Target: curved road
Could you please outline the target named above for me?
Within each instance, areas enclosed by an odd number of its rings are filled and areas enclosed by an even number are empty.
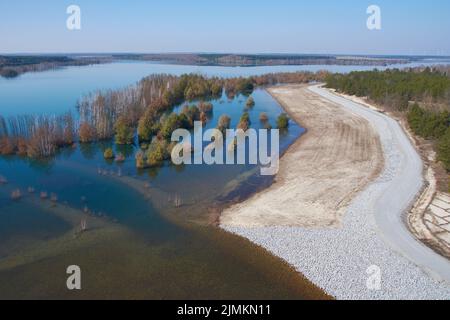
[[[405,213],[411,205],[420,191],[423,184],[423,179],[422,175],[423,165],[419,156],[401,127],[395,120],[383,114],[357,103],[334,94],[316,85],[308,88],[313,92],[331,101],[340,105],[345,109],[368,120],[379,133],[383,148],[386,163],[390,164],[391,171],[383,186],[383,190],[373,201],[373,205],[376,223],[380,231],[380,236],[393,248],[435,279],[450,284],[450,261],[436,253],[416,239],[408,230],[403,219]]]

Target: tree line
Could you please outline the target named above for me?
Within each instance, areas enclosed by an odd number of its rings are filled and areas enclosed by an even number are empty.
[[[409,106],[409,101],[420,101],[434,103],[444,103],[450,106],[450,78],[448,74],[438,69],[425,68],[421,69],[399,70],[397,69],[382,71],[352,72],[348,74],[329,74],[326,78],[326,83],[328,87],[336,89],[341,92],[362,97],[367,97],[377,103],[402,111],[406,110]]]
[[[376,103],[383,105],[395,111],[404,112],[412,131],[417,135],[435,142],[438,157],[442,162],[447,171],[450,172],[450,79],[449,69],[441,67],[433,68],[428,67],[405,70],[397,70],[358,72],[354,72],[347,74],[331,74],[326,77],[326,86],[335,89],[339,92],[368,98]]]

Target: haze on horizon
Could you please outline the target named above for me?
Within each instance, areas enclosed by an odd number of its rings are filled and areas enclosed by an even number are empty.
[[[399,1],[379,0],[323,0],[315,1],[291,0],[269,1],[264,0],[243,2],[235,0],[220,2],[201,0],[188,2],[179,0],[167,1],[149,1],[137,0],[129,3],[125,1],[53,0],[34,1],[18,0],[0,2],[0,53],[112,53],[116,52],[157,53],[183,52],[262,53],[368,54],[373,55],[450,55],[450,1],[437,0],[432,3],[424,0]],[[81,30],[70,31],[66,28],[67,8],[71,3],[81,7]],[[381,8],[382,30],[369,30],[366,25],[367,17],[367,7],[374,4]]]

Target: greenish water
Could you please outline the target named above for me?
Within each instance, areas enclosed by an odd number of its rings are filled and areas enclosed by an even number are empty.
[[[249,195],[270,183],[272,178],[260,177],[255,165],[228,165],[224,166],[190,165],[178,167],[167,164],[158,169],[136,170],[134,158],[137,146],[118,146],[105,142],[64,149],[55,157],[46,161],[39,161],[16,157],[0,157],[0,175],[7,178],[8,183],[0,186],[0,298],[62,298],[66,299],[93,298],[165,299],[169,298],[200,299],[231,299],[244,298],[283,299],[322,298],[322,293],[281,261],[243,239],[224,232],[211,224],[221,207]],[[245,97],[239,96],[230,101],[225,97],[212,101],[215,110],[204,129],[215,127],[221,114],[225,113],[230,116],[234,128],[245,109]],[[256,90],[253,94],[256,104],[249,112],[253,129],[262,127],[258,119],[260,112],[267,112],[272,126],[282,110],[269,94],[262,90]],[[80,91],[87,92],[82,83],[72,88],[56,89],[52,95],[56,101],[65,101],[65,110],[71,109],[69,100],[74,104]],[[80,265],[82,272],[82,291],[69,291],[66,287],[66,268],[70,265]],[[37,98],[41,94],[24,86],[23,91],[29,94],[29,107],[20,109],[24,113],[35,110],[49,113],[55,111]],[[289,131],[281,135],[280,146],[285,150],[304,130],[292,122]],[[106,162],[103,158],[103,150],[110,146],[126,155],[125,163]],[[22,199],[11,200],[11,191],[21,189]],[[39,198],[41,192],[57,197],[57,201]],[[87,231],[80,232],[81,221],[87,221]],[[83,81],[78,69],[74,69],[74,78]],[[46,85],[58,87],[56,77]],[[0,102],[0,107],[7,109],[7,99]],[[181,199],[181,205],[176,205],[175,198]],[[31,194],[27,190],[31,187],[35,190]],[[41,82],[35,79],[38,88]]]

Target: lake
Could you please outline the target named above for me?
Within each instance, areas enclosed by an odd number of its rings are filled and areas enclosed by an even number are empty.
[[[177,299],[289,299],[322,298],[322,293],[285,263],[243,239],[225,232],[214,226],[218,214],[224,206],[238,201],[271,184],[272,177],[259,176],[258,165],[194,165],[174,166],[167,163],[161,167],[142,170],[136,169],[134,157],[140,146],[116,146],[112,141],[92,144],[83,144],[61,150],[54,158],[46,160],[32,160],[14,156],[0,156],[0,175],[8,180],[6,184],[0,184],[0,298],[52,298],[75,299],[82,298]],[[21,114],[59,114],[74,109],[77,99],[92,91],[102,89],[115,89],[129,85],[152,73],[168,73],[178,75],[192,72],[225,77],[302,70],[320,70],[326,66],[298,66],[239,68],[165,65],[141,62],[122,62],[110,64],[67,68],[37,73],[27,73],[15,79],[0,79],[0,110],[2,116]],[[259,120],[260,112],[266,112],[273,127],[282,109],[266,91],[258,89],[252,93],[256,104],[252,109],[245,106],[246,97],[240,95],[231,100],[224,96],[211,101],[214,109],[204,129],[215,128],[220,115],[227,114],[231,119],[231,126],[235,128],[244,110],[249,112],[252,128],[258,129],[264,126]],[[69,291],[66,287],[66,267],[77,264],[82,270],[82,291]],[[289,130],[279,136],[282,152],[303,133],[304,129],[291,122]],[[109,147],[125,155],[127,159],[121,164],[103,159],[103,151]],[[12,200],[11,193],[15,190],[21,190],[21,200]],[[331,67],[346,73],[356,67]],[[80,232],[82,224],[87,224],[87,231]],[[173,110],[179,112],[182,105]]]
[[[347,72],[363,70],[371,70],[375,67],[365,66],[344,66],[322,65],[290,66],[237,67],[195,66],[173,65],[134,61],[124,61],[115,63],[75,67],[67,67],[55,70],[32,73],[25,73],[17,78],[7,79],[0,77],[0,113],[4,116],[27,113],[41,114],[43,113],[60,114],[74,107],[76,102],[82,95],[92,91],[107,89],[116,89],[133,84],[149,74],[162,73],[177,75],[188,73],[198,73],[210,76],[230,77],[258,75],[277,72],[312,71],[327,70],[333,72]],[[413,63],[405,65],[395,65],[399,68],[439,64],[444,63],[437,61],[428,61],[421,63]],[[387,67],[377,67],[381,70]]]

